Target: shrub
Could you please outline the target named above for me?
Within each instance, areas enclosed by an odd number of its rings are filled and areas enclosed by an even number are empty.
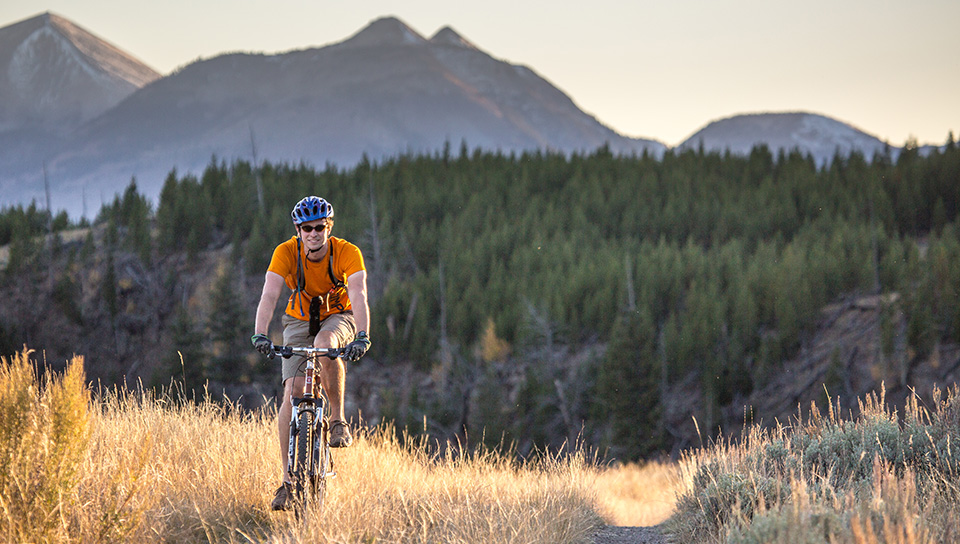
[[[71,501],[75,500],[80,474],[79,468],[87,452],[90,433],[88,415],[89,392],[86,386],[82,358],[75,356],[61,376],[46,369],[38,380],[30,359],[31,351],[26,350],[0,362],[0,507],[8,521],[0,527],[1,539],[8,542],[63,540],[67,533],[65,514]]]
[[[885,407],[883,389],[860,402],[858,416],[842,421],[831,404],[827,417],[821,416],[815,406],[808,421],[795,420],[791,426],[767,430],[755,426],[747,430],[740,444],[716,444],[691,456],[687,465],[693,467],[688,487],[678,501],[678,512],[669,525],[680,541],[771,542],[875,542],[879,536],[883,542],[942,542],[954,540],[954,520],[960,513],[955,482],[960,471],[960,389],[954,388],[945,397],[935,391],[933,409],[922,408],[916,398],[910,400],[902,418]]]

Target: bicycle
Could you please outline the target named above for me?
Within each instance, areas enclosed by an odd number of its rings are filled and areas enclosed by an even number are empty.
[[[322,509],[328,479],[335,477],[329,442],[329,404],[321,387],[319,396],[315,394],[315,370],[322,366],[321,357],[335,359],[343,355],[345,348],[322,348],[273,345],[269,358],[279,355],[284,358],[289,358],[296,354],[306,356],[304,372],[305,376],[303,396],[291,399],[292,406],[287,471],[292,483],[293,495],[293,507],[298,519],[305,518],[306,507],[313,504]]]

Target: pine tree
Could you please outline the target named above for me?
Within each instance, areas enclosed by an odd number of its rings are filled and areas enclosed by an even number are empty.
[[[241,303],[242,295],[237,283],[236,274],[233,266],[221,266],[215,282],[212,294],[210,313],[207,320],[207,326],[213,345],[215,375],[225,382],[249,382],[251,378],[251,369],[247,359],[251,352],[244,333],[249,327],[247,316]]]
[[[188,310],[182,305],[178,305],[170,332],[171,340],[171,350],[162,358],[160,369],[154,377],[154,383],[158,385],[167,385],[170,381],[181,382],[185,392],[195,392],[202,388],[207,378],[207,366],[202,334],[191,317]]]
[[[180,190],[175,169],[167,177],[161,190],[157,212],[158,247],[162,255],[167,255],[177,250],[182,242],[183,226],[180,208]]]
[[[125,191],[119,207],[119,221],[126,229],[126,236],[125,245],[137,253],[143,263],[149,266],[152,249],[150,230],[150,205],[145,196],[141,195],[138,191],[135,177]]]
[[[637,459],[655,451],[663,446],[663,431],[661,421],[662,408],[659,388],[660,362],[656,347],[656,331],[651,318],[645,311],[635,311],[619,315],[611,334],[606,355],[599,366],[596,386],[594,420],[598,425],[607,422],[609,433],[606,440],[612,451],[627,459]]]

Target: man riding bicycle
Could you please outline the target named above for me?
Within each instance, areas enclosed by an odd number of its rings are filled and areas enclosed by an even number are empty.
[[[299,201],[290,213],[297,234],[276,247],[266,274],[255,322],[255,333],[250,339],[260,353],[270,354],[273,344],[268,336],[268,327],[284,284],[292,291],[282,318],[284,345],[324,348],[347,347],[343,357],[354,362],[362,357],[371,344],[368,333],[370,326],[364,260],[358,247],[344,240],[330,236],[334,221],[334,210],[330,203],[316,196],[308,196]],[[352,442],[350,431],[344,419],[344,404],[345,368],[342,359],[334,359],[321,367],[320,382],[331,403],[330,447],[348,447]],[[290,417],[292,409],[291,399],[301,397],[304,389],[303,356],[295,356],[282,361],[283,396],[278,415],[279,436],[282,467],[287,467]],[[283,510],[290,495],[290,475],[284,473],[284,480],[271,503],[274,510]]]

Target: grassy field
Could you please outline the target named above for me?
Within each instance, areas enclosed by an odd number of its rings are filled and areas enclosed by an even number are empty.
[[[91,394],[86,385],[79,357],[70,363],[65,374],[36,376],[27,352],[0,363],[0,542],[105,542],[588,543],[600,525],[658,525],[677,542],[914,544],[960,541],[956,520],[960,517],[960,393],[955,387],[925,406],[916,399],[902,415],[887,410],[881,392],[861,400],[857,417],[843,418],[833,403],[821,414],[814,408],[808,418],[772,429],[749,428],[738,443],[720,443],[689,453],[678,463],[598,465],[591,456],[576,452],[521,462],[500,453],[437,454],[426,443],[400,439],[388,428],[359,434],[353,447],[335,452],[337,478],[332,482],[326,507],[303,526],[289,513],[271,513],[268,504],[281,478],[273,412],[244,413],[231,404],[209,400],[186,402],[176,396],[121,391]]]
[[[677,468],[666,465],[598,467],[582,453],[521,462],[493,453],[435,455],[427,445],[402,442],[388,429],[359,435],[352,448],[335,451],[337,478],[332,482],[326,507],[303,528],[290,513],[270,512],[269,503],[281,477],[273,412],[243,413],[229,404],[205,400],[197,403],[123,391],[91,395],[84,385],[81,359],[74,359],[64,376],[46,375],[37,380],[26,353],[4,361],[0,374],[0,415],[3,433],[0,485],[1,540],[5,542],[322,542],[564,543],[589,542],[595,529],[606,523],[656,523],[669,516],[673,504],[665,487],[679,483]],[[643,490],[657,486],[655,495]]]

